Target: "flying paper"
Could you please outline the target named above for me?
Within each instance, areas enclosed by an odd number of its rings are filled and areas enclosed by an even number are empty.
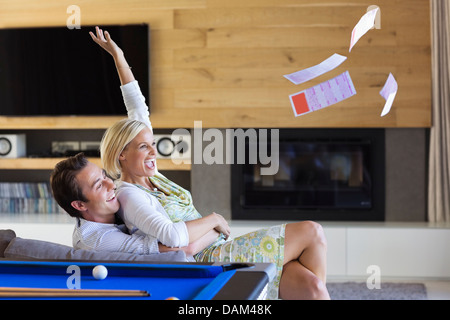
[[[379,8],[377,8],[367,12],[359,21],[354,28],[352,32],[350,46],[349,51],[350,53],[353,47],[359,40],[362,36],[366,34],[369,30],[373,28],[375,24],[375,19]]]
[[[309,68],[286,75],[283,76],[296,85],[306,82],[334,69],[344,62],[348,58],[341,55],[335,53],[335,54],[331,56],[319,64]]]
[[[386,101],[385,105],[382,111],[381,116],[382,117],[389,113],[393,103],[398,90],[398,85],[392,73],[390,73],[388,78],[384,86],[380,92],[380,94]]]
[[[294,113],[296,117],[302,115],[330,106],[346,99],[356,94],[356,92],[348,70],[340,75],[332,79],[300,92],[293,94],[289,96]]]

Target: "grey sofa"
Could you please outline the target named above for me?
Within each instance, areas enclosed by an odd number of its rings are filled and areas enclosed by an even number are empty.
[[[96,261],[113,261],[156,262],[186,262],[186,254],[182,251],[177,251],[146,255],[142,255],[114,252],[104,252],[85,250],[76,250],[71,247],[55,243],[45,241],[21,238],[16,236],[14,230],[0,230],[0,259],[7,260],[55,260]]]

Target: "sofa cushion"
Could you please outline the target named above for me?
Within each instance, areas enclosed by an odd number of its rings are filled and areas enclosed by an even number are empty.
[[[141,255],[125,253],[83,250],[82,249],[76,250],[71,247],[60,244],[39,240],[25,239],[16,236],[9,244],[4,253],[5,258],[12,259],[21,259],[32,260],[36,259],[43,260],[72,260],[105,261],[133,261],[156,262],[186,262],[187,260],[184,251],[176,251],[146,255]]]
[[[4,257],[4,252],[5,250],[8,246],[11,240],[15,238],[16,236],[15,232],[12,230],[8,230],[10,229],[6,230],[0,230],[0,258]]]

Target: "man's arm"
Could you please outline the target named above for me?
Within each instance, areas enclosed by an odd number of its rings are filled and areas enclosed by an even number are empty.
[[[160,243],[159,244],[159,252],[176,251],[181,250],[185,252],[187,256],[188,255],[192,256],[198,253],[209,246],[217,240],[219,236],[219,234],[216,230],[212,230],[199,239],[191,243],[187,246],[179,248],[173,247],[173,248],[165,246]]]
[[[222,216],[216,213],[211,214],[205,217],[185,222],[182,221],[174,223],[162,212],[163,208],[155,197],[150,197],[144,192],[135,187],[124,187],[118,189],[117,196],[122,208],[125,220],[145,234],[146,234],[158,239],[161,243],[169,247],[184,247],[201,240],[197,244],[206,246],[212,243],[210,238],[212,230],[223,233],[227,238],[230,234],[230,229],[228,224]]]
[[[88,221],[90,225],[86,228],[77,228],[74,232],[77,236],[73,243],[74,249],[80,249],[100,251],[115,252],[132,253],[141,255],[144,254],[158,253],[158,242],[156,238],[136,234],[130,235],[123,232],[121,228],[105,224]]]
[[[198,219],[185,222],[189,235],[189,243],[193,243],[197,241],[197,240],[208,241],[209,238],[203,239],[203,237],[213,231],[219,232],[224,234],[225,238],[228,238],[231,232],[230,228],[227,221],[221,215],[216,213],[213,213],[209,215]]]

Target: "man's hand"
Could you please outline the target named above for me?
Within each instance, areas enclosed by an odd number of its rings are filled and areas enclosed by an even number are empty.
[[[228,223],[223,216],[214,212],[212,215],[213,215],[216,217],[217,221],[217,225],[215,228],[216,231],[220,233],[224,234],[226,240],[230,236],[231,230],[231,229],[228,224]]]

